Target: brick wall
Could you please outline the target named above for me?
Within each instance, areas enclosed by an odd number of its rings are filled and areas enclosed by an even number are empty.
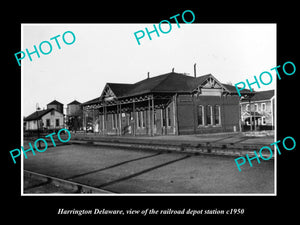
[[[232,131],[236,130],[237,132],[239,129],[239,101],[238,97],[234,96],[221,96],[223,97],[215,96],[200,96],[182,95],[178,95],[178,122],[179,134],[205,133],[210,133]],[[206,117],[206,108],[208,105],[212,106],[214,111],[214,107],[216,105],[220,106],[220,125],[214,124],[214,112],[212,110],[212,115],[213,120],[212,124],[207,124]],[[198,126],[197,108],[201,104],[204,108],[204,124]]]

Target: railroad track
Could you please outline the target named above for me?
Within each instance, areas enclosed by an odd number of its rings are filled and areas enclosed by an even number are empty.
[[[54,193],[89,193],[106,194],[110,194],[114,193],[103,189],[102,189],[71,181],[51,176],[30,171],[24,169],[24,180],[30,181],[32,180],[39,181],[38,183],[25,187],[24,188],[24,192],[31,193],[33,193],[29,191],[35,188],[40,188],[46,185],[52,185],[61,190],[61,189],[65,190],[63,192],[59,191],[54,191]]]
[[[24,192],[27,193],[89,193],[93,193],[110,194],[117,193],[101,189],[110,185],[121,182],[152,171],[157,169],[177,162],[192,157],[189,155],[185,155],[178,158],[167,161],[133,173],[125,175],[114,180],[109,181],[97,186],[91,186],[80,183],[74,182],[72,179],[84,176],[108,169],[113,168],[136,161],[154,157],[164,154],[160,152],[157,153],[125,161],[99,169],[71,176],[63,179],[43,174],[37,173],[32,171],[24,170]]]

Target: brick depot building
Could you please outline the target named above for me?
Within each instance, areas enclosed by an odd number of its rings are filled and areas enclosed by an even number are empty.
[[[239,97],[234,86],[220,83],[212,74],[197,77],[190,76],[183,74],[172,72],[146,79],[133,84],[115,83],[107,83],[104,88],[100,97],[83,103],[83,124],[84,130],[98,133],[104,135],[175,135],[220,132],[240,131],[240,118]],[[242,95],[252,94],[247,90],[243,90]]]

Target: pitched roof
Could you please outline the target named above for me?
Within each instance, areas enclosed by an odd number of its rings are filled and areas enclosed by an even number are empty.
[[[122,96],[126,94],[128,92],[133,88],[134,84],[118,83],[107,83],[107,84],[111,89],[116,96]]]
[[[216,80],[211,74],[209,74],[197,77],[190,76],[183,74],[172,72],[145,79],[133,84],[115,83],[107,83],[104,89],[109,87],[116,97],[119,98],[129,97],[139,95],[150,93],[191,93],[200,85],[210,77]],[[230,85],[225,85],[219,82],[218,83],[225,89],[231,93],[237,93],[236,88]],[[103,96],[102,92],[102,96],[83,103],[83,105],[93,104],[99,102]],[[241,93],[247,93],[249,90],[244,89]]]
[[[251,101],[255,101],[268,100],[272,98],[274,96],[275,92],[274,90],[269,90],[265,91],[255,92],[254,96],[252,98],[251,96]]]
[[[76,100],[75,100],[70,103],[66,105],[77,105],[82,104]]]
[[[82,103],[82,105],[87,105],[99,103],[101,98],[100,97],[96,97],[98,98],[95,98],[86,102]]]
[[[199,85],[211,75],[211,74],[206,75],[198,77],[197,78],[183,74],[173,72],[165,74],[145,79],[133,84],[109,83],[107,84],[118,98],[126,97],[144,94],[149,93],[161,93],[165,92],[170,93],[177,92],[189,93],[195,89]]]
[[[39,119],[46,114],[53,110],[56,110],[52,108],[49,109],[41,110],[35,112],[31,114],[23,120],[26,121],[37,120]]]
[[[56,100],[53,101],[47,104],[48,105],[64,105]]]
[[[161,75],[150,78],[145,79],[134,84],[130,90],[124,95],[119,97],[125,97],[143,94],[157,92],[155,93],[162,92],[166,92],[170,93],[175,92],[188,92],[192,91],[193,87],[193,83],[196,79],[193,77],[182,74],[181,74],[173,72]]]
[[[236,87],[232,85],[226,84],[222,84],[223,86],[227,88],[230,92],[234,93],[235,91],[237,93]],[[244,89],[239,92],[242,94],[255,93],[255,91],[252,91],[252,92],[248,89]]]

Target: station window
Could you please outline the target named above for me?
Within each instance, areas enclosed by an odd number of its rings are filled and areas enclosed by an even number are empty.
[[[206,124],[208,125],[212,125],[212,106],[210,105],[207,106],[206,115]]]
[[[197,111],[198,125],[198,126],[203,125],[204,125],[204,107],[201,105],[199,105]]]
[[[215,125],[219,125],[221,124],[221,120],[220,116],[221,114],[220,110],[221,110],[219,105],[215,105],[214,110],[214,123]]]

